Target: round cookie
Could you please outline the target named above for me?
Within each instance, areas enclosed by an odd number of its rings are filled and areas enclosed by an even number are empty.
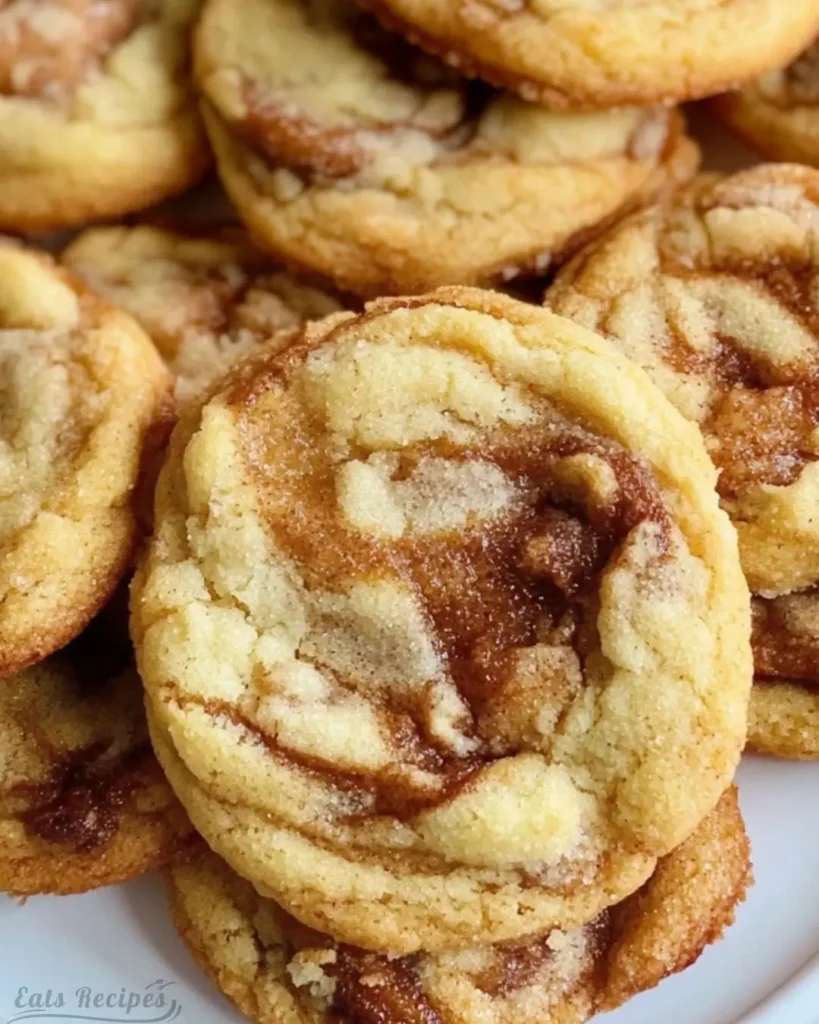
[[[19,673],[0,687],[0,890],[18,895],[45,893],[74,893],[124,881],[166,862],[192,836],[192,829],[153,756],[147,734],[141,688],[123,622],[112,622],[112,613],[106,610],[68,647],[39,665]]]
[[[647,371],[680,411],[700,425],[718,470],[721,500],[737,528],[743,565],[755,598],[755,647],[758,681],[752,700],[750,746],[784,756],[819,756],[819,521],[815,515],[819,494],[819,171],[778,164],[758,167],[728,178],[705,178],[670,204],[635,215],[565,267],[546,296],[548,305],[556,312],[607,335]]]
[[[715,98],[711,106],[743,140],[771,159],[799,162],[819,167],[819,39],[789,67],[770,72],[742,89]]]
[[[45,231],[142,209],[197,182],[210,163],[209,152],[188,79],[188,33],[200,0],[6,0],[0,7],[0,230],[19,232]]]
[[[716,802],[733,775],[744,741],[751,676],[749,606],[730,523],[718,507],[714,471],[699,436],[642,373],[602,339],[542,310],[495,293],[453,288],[415,299],[379,300],[360,315],[340,314],[306,327],[287,349],[245,362],[177,426],[157,491],[156,534],[133,587],[132,627],[157,755],[199,832],[239,872],[311,926],[363,947],[406,952],[510,939],[588,920],[641,885],[659,857],[682,841]]]
[[[223,184],[260,247],[335,280],[342,288],[364,295],[420,292],[439,285],[480,283],[510,278],[524,271],[544,271],[608,220],[691,178],[699,160],[698,148],[685,136],[680,115],[661,109],[631,110],[584,116],[559,115],[463,77],[378,28],[373,19],[342,0],[209,0],[196,32],[195,72]]]
[[[237,229],[214,230],[205,235],[186,234],[145,225],[92,228],[77,237],[63,254],[62,262],[81,275],[95,291],[132,315],[149,334],[176,378],[176,398],[183,403],[196,395],[238,359],[263,344],[270,344],[272,336],[341,309],[339,301],[325,290],[313,286],[274,266],[251,246],[243,232]]]
[[[819,30],[819,14],[813,0],[674,0],[514,0],[356,0],[388,25],[467,74],[476,75],[520,93],[525,99],[556,109],[601,109],[629,104],[674,103],[710,95],[791,61]]]
[[[131,318],[96,297],[46,257],[11,245],[0,244],[0,483],[0,678],[40,660],[75,637],[115,590],[130,562],[138,529],[131,499],[139,479],[142,450],[168,429],[170,378],[151,342]]]
[[[750,882],[749,845],[733,789],[727,794],[687,841],[662,860],[641,891],[591,924],[573,931],[556,931],[519,946],[486,947],[439,955],[424,953],[395,959],[334,943],[332,939],[299,924],[271,900],[262,897],[209,850],[200,847],[196,855],[169,868],[166,877],[171,912],[179,932],[203,970],[244,1015],[257,1024],[318,1024],[387,1021],[394,1024],[582,1024],[598,1011],[610,1010],[694,962],[706,945],[720,938]]]

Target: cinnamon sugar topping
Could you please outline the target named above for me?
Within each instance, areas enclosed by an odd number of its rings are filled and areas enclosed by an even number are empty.
[[[671,527],[658,490],[643,466],[615,444],[607,444],[567,420],[556,410],[530,408],[519,399],[514,418],[537,419],[537,424],[507,427],[497,445],[473,453],[466,437],[459,445],[452,434],[403,446],[400,458],[352,463],[338,457],[339,442],[309,413],[310,395],[330,384],[330,365],[308,372],[307,407],[297,408],[286,397],[303,365],[302,356],[289,350],[267,365],[283,390],[270,412],[280,425],[261,413],[256,398],[235,393],[245,460],[255,489],[264,496],[268,525],[278,549],[298,565],[308,586],[327,593],[321,618],[325,640],[312,639],[308,649],[314,666],[331,670],[336,685],[351,690],[390,666],[393,691],[379,717],[381,733],[393,732],[392,745],[401,750],[398,734],[408,727],[427,764],[440,781],[430,794],[453,796],[449,775],[461,786],[469,779],[461,759],[467,753],[475,771],[487,754],[475,732],[477,723],[510,734],[500,720],[519,715],[513,693],[527,688],[530,705],[541,709],[543,731],[548,735],[550,690],[567,706],[577,694],[579,668],[570,635],[562,653],[547,654],[536,641],[545,616],[552,622],[583,610],[599,588],[599,574],[616,547],[641,525],[655,524],[664,539],[651,559],[662,562],[671,543]],[[595,456],[614,481],[606,504],[551,500],[550,492],[561,489],[553,468],[561,465],[565,451],[575,458]],[[417,509],[393,528],[388,494],[404,487],[403,507]],[[425,522],[421,502],[424,491],[443,497],[438,522]],[[341,517],[325,496],[339,476],[344,480]],[[352,466],[381,466],[377,491],[369,476],[349,473]],[[425,640],[400,639],[403,615]],[[390,769],[377,782],[379,789],[399,784]],[[449,501],[463,501],[464,513],[449,513]],[[494,693],[506,695],[506,711],[495,706]],[[377,626],[370,616],[380,607],[383,625]],[[356,399],[346,398],[349,414],[355,417]],[[344,611],[344,592],[357,611]],[[367,356],[362,349],[361,372],[367,374]],[[348,631],[354,626],[361,633],[354,643]],[[479,479],[487,490],[475,501]],[[384,580],[378,585],[351,582],[356,580]],[[466,491],[459,497],[456,471]]]
[[[797,482],[805,466],[819,459],[819,388],[812,382],[800,387],[792,386],[771,388],[762,391],[734,388],[726,394],[704,425],[713,440],[710,445],[711,454],[721,473],[719,484],[720,493],[728,497],[737,498],[759,484],[787,486]]]

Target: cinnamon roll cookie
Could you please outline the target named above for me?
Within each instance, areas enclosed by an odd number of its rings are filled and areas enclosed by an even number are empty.
[[[467,74],[474,74],[520,93],[525,99],[557,109],[599,109],[623,105],[677,102],[712,94],[790,62],[819,30],[819,10],[812,0],[695,0],[519,0],[357,0],[389,26]]]
[[[82,276],[94,290],[132,315],[149,334],[176,378],[176,398],[184,404],[240,357],[308,320],[317,319],[341,309],[338,298],[274,266],[254,248],[241,230],[225,229],[195,236],[148,226],[128,227],[91,228],[76,239],[63,254],[63,262]]]
[[[159,769],[148,740],[141,689],[125,627],[106,610],[72,645],[40,664],[18,674],[0,687],[0,890],[20,895],[40,893],[75,893],[123,881],[167,861],[192,835],[192,828]]]
[[[610,1010],[694,962],[706,945],[719,939],[743,897],[750,878],[748,842],[733,789],[727,794],[688,840],[661,861],[641,891],[584,928],[554,931],[522,945],[499,945],[437,955],[423,954],[394,958],[335,943],[331,938],[302,926],[271,900],[262,897],[204,846],[195,857],[170,867],[166,877],[171,910],[179,932],[202,968],[248,1019],[259,1024],[318,1024],[386,1021],[397,1024],[581,1024],[598,1011]]]
[[[236,870],[311,926],[367,948],[405,952],[519,938],[554,926],[586,922],[642,884],[659,858],[685,838],[716,802],[730,780],[744,744],[751,677],[748,597],[730,524],[717,505],[714,473],[698,433],[611,344],[542,310],[495,293],[453,287],[422,298],[375,301],[362,315],[340,314],[310,326],[286,350],[247,361],[177,427],[156,495],[157,531],[132,592],[132,625],[155,750],[200,833]]]
[[[819,392],[819,172],[803,167],[771,164],[725,178],[705,178],[666,207],[651,209],[625,221],[561,272],[546,299],[552,309],[616,340],[625,353],[644,367],[680,411],[699,424],[718,470],[721,500],[738,530],[743,566],[754,594],[754,641],[757,677],[751,709],[750,743],[755,749],[792,757],[819,756]]]
[[[0,243],[0,560],[0,678],[40,660],[75,637],[110,597],[128,567],[136,541],[137,523],[132,501],[141,473],[143,453],[158,433],[168,431],[170,377],[149,339],[130,317],[95,296],[45,256]]]
[[[258,244],[295,265],[309,268],[360,294],[410,293],[447,283],[476,283],[511,277],[525,269],[545,269],[607,219],[691,177],[699,158],[695,145],[684,136],[680,115],[660,109],[630,110],[582,117],[557,115],[477,82],[470,82],[376,26],[372,18],[343,0],[208,0],[196,35],[195,71],[223,183]]]
[[[819,39],[789,67],[769,73],[742,89],[716,98],[712,107],[738,135],[770,159],[800,162],[819,167]]]
[[[209,164],[208,149],[188,80],[188,34],[199,0],[1,0],[0,5],[0,230],[17,232],[44,231],[141,209],[196,182]]]

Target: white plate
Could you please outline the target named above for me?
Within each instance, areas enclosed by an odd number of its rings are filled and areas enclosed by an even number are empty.
[[[756,882],[729,933],[691,968],[601,1020],[601,1024],[819,1024],[819,764],[799,765],[747,757],[739,773],[741,801],[752,843]],[[90,1021],[136,1024],[240,1024],[243,1020],[199,972],[167,919],[161,885],[155,876],[123,886],[72,898],[34,898],[21,905],[0,896],[0,1024],[21,1021],[80,1024]],[[693,120],[708,153],[707,166],[732,171],[753,161],[749,151],[730,143],[721,129],[697,112]],[[146,1005],[145,996],[163,992],[163,1006]],[[108,1005],[93,1006],[95,996]]]

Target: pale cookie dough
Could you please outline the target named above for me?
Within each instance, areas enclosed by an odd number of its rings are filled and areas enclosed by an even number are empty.
[[[698,432],[615,347],[561,318],[495,293],[453,287],[421,298],[388,300],[308,326],[286,350],[247,361],[177,427],[157,491],[155,535],[132,594],[132,631],[147,692],[152,740],[173,786],[208,843],[238,871],[308,924],[363,947],[407,952],[518,938],[555,926],[583,923],[634,890],[715,804],[733,775],[744,742],[751,677],[749,603],[730,523],[718,507],[713,470]]]
[[[211,161],[189,80],[188,35],[200,0],[4,0],[0,5],[0,230],[19,232],[44,231],[138,210],[189,187],[201,177]]]
[[[781,67],[795,57],[819,30],[819,9],[814,0],[357,0],[389,26],[461,70],[518,91],[524,98],[557,109],[599,109],[627,104],[672,103],[714,94],[766,71]]]
[[[379,28],[372,18],[342,0],[208,0],[195,39],[195,72],[223,183],[259,246],[293,263],[334,279],[343,288],[365,295],[419,292],[446,283],[483,283],[545,268],[566,256],[604,222],[689,180],[700,158],[678,114],[657,108],[581,116],[557,115],[480,83],[469,81]]]
[[[787,756],[819,756],[819,533],[819,251],[819,171],[780,164],[758,167],[725,179],[706,178],[665,208],[654,208],[625,221],[564,269],[547,295],[550,308],[610,337],[651,375],[680,411],[700,425],[719,474],[721,500],[738,530],[743,565],[756,600],[757,669],[760,683],[752,700],[750,743],[757,748]]]
[[[76,636],[112,594],[129,565],[137,537],[137,519],[132,500],[141,474],[143,453],[168,427],[171,379],[152,343],[130,317],[88,292],[79,281],[58,268],[45,256],[0,243],[0,572],[0,678],[46,657]]]
[[[213,230],[205,234],[186,234],[145,225],[92,228],[75,239],[62,256],[63,263],[81,275],[95,291],[132,315],[147,331],[176,378],[176,399],[184,404],[229,368],[232,363],[263,345],[272,345],[277,337],[283,344],[288,332],[308,320],[318,319],[342,308],[337,297],[275,266],[251,246],[243,231],[236,229]]]
[[[186,846],[193,829],[161,773],[148,740],[141,689],[123,622],[113,622],[107,610],[64,651],[6,681],[0,689],[0,890],[18,895],[80,892],[126,880],[162,864]]]
[[[771,159],[799,162],[819,167],[819,39],[789,67],[771,72],[740,90],[716,98],[711,106],[743,140]]]
[[[693,963],[707,945],[718,940],[732,919],[750,881],[749,846],[735,794],[731,789],[690,838],[661,861],[651,878],[637,894],[584,928],[549,933],[523,945],[486,947],[439,955],[423,954],[393,959],[336,943],[329,937],[300,925],[273,901],[262,897],[204,845],[194,856],[167,869],[166,878],[171,911],[179,933],[204,971],[254,1024],[350,1024],[354,1022],[410,1024],[581,1024],[599,1011],[610,1010]]]

